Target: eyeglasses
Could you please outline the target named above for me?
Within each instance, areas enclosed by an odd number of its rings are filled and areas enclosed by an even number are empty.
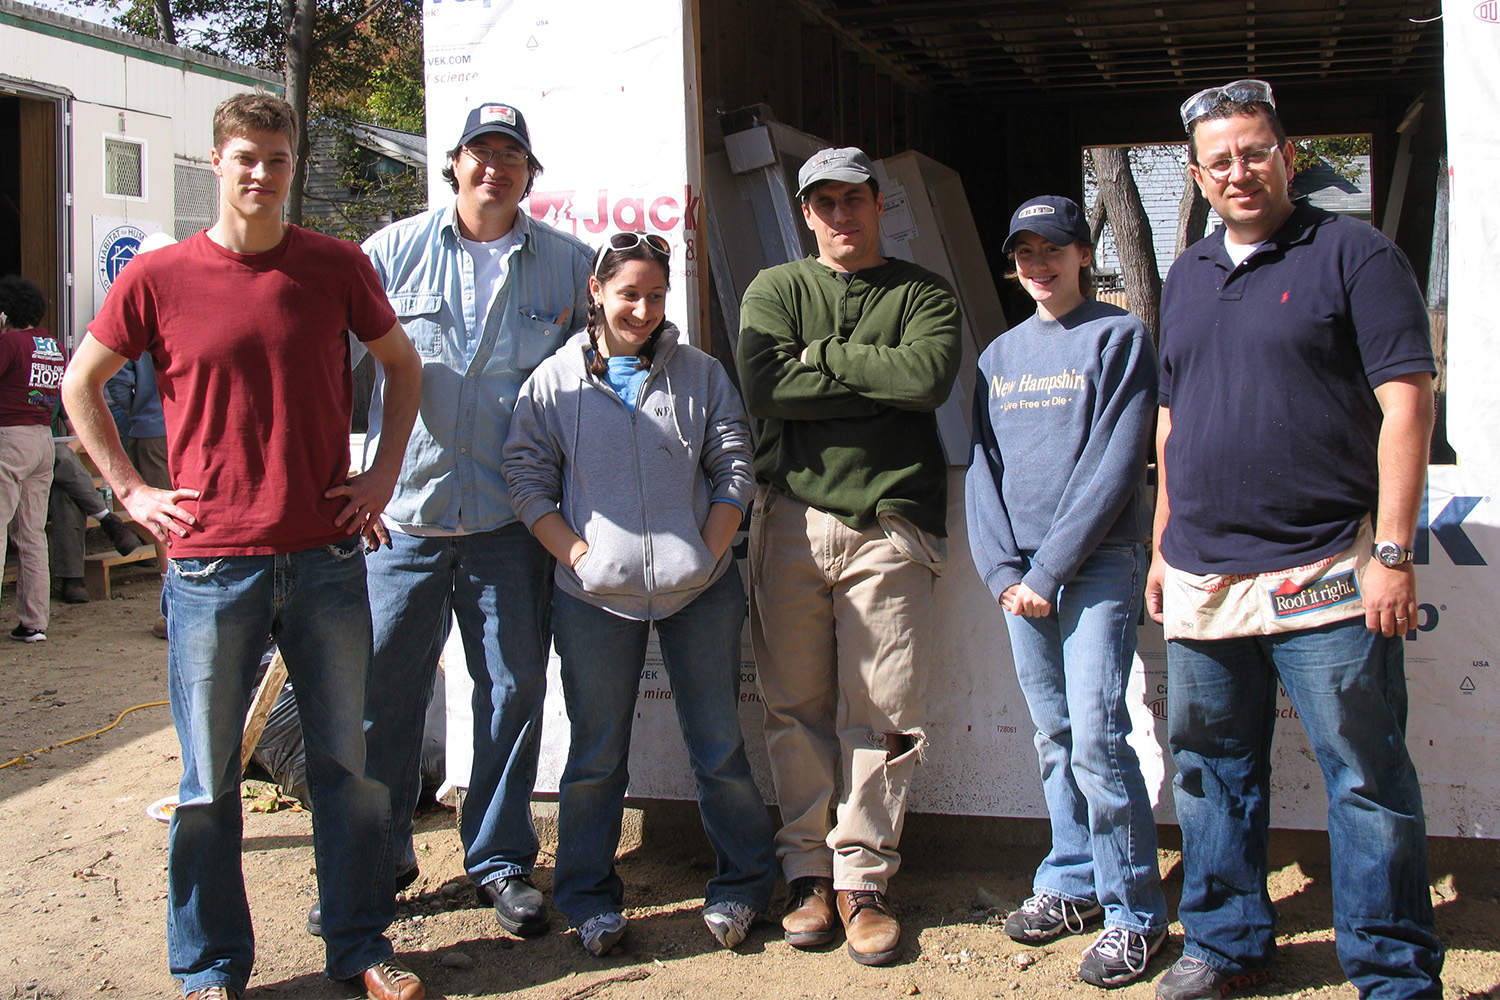
[[[605,245],[600,247],[595,256],[593,270],[594,277],[598,278],[599,270],[607,253],[612,251],[623,252],[644,244],[649,250],[659,256],[665,264],[670,260],[670,244],[661,236],[654,234],[644,234],[636,232],[621,232],[611,235]]]
[[[1220,181],[1226,180],[1231,173],[1236,162],[1242,163],[1249,170],[1267,164],[1282,149],[1278,144],[1251,150],[1238,156],[1226,156],[1216,159],[1210,163],[1201,163],[1200,167],[1214,179]]]
[[[1191,133],[1193,123],[1213,111],[1222,102],[1247,103],[1266,103],[1274,110],[1276,106],[1271,86],[1267,82],[1256,79],[1243,79],[1218,87],[1207,88],[1196,93],[1180,106],[1180,115],[1184,128]]]
[[[504,166],[511,167],[521,166],[528,163],[530,159],[529,155],[521,150],[509,147],[497,150],[488,147],[467,145],[461,148],[480,163],[487,165],[497,161]]]

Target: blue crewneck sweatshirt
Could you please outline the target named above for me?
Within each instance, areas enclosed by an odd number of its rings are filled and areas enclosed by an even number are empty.
[[[975,394],[973,458],[965,480],[969,538],[976,568],[996,599],[1013,584],[1023,582],[1050,603],[1099,544],[1132,544],[1150,537],[1150,512],[1144,479],[1157,389],[1157,361],[1149,333],[1137,317],[1112,305],[1087,300],[1057,322],[1034,315],[996,339],[980,356]]]

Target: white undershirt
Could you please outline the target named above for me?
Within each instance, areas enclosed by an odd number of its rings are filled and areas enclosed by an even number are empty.
[[[471,328],[465,330],[465,365],[472,363],[486,320],[499,289],[503,287],[508,270],[508,258],[511,250],[521,241],[519,221],[506,235],[492,241],[475,241],[459,236],[460,243],[473,259],[475,290],[474,303],[485,303],[482,310],[476,308]],[[389,529],[420,537],[448,537],[468,533],[431,526],[400,527],[382,513],[382,520]]]
[[[1226,238],[1225,243],[1225,250],[1236,268],[1252,255],[1263,243],[1258,243],[1247,245],[1243,245],[1232,242]]]
[[[513,226],[511,230],[497,240],[481,242],[460,237],[460,242],[473,260],[475,289],[475,316],[472,328],[465,331],[466,362],[472,362],[485,322],[499,289],[503,286],[507,274],[509,253],[520,240],[519,226]],[[483,308],[477,308],[482,302]]]

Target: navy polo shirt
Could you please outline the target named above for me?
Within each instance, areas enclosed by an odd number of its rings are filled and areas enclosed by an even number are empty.
[[[1283,227],[1237,267],[1227,257],[1223,229],[1190,247],[1170,269],[1161,300],[1159,403],[1171,411],[1172,429],[1164,454],[1171,512],[1161,546],[1169,565],[1197,574],[1259,573],[1301,565],[1343,551],[1353,543],[1360,519],[1376,509],[1378,481],[1377,446],[1382,413],[1372,388],[1403,374],[1434,371],[1426,308],[1410,265],[1397,246],[1364,222],[1299,203]]]

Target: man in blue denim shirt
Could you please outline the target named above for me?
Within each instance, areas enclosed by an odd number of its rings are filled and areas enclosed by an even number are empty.
[[[364,246],[424,363],[422,402],[397,488],[383,518],[390,542],[370,556],[368,570],[375,640],[366,711],[370,774],[390,786],[398,887],[416,878],[412,817],[420,785],[420,751],[425,709],[452,614],[456,615],[474,688],[474,763],[460,825],[467,872],[494,904],[499,925],[523,937],[546,932],[551,916],[530,875],[539,849],[529,807],[537,766],[550,627],[552,559],[515,515],[501,471],[501,452],[521,383],[585,320],[592,249],[577,239],[530,218],[517,207],[540,172],[522,113],[498,102],[474,108],[442,174],[458,194],[455,203],[394,223],[371,237]],[[368,449],[378,449],[383,378],[376,375]]]

